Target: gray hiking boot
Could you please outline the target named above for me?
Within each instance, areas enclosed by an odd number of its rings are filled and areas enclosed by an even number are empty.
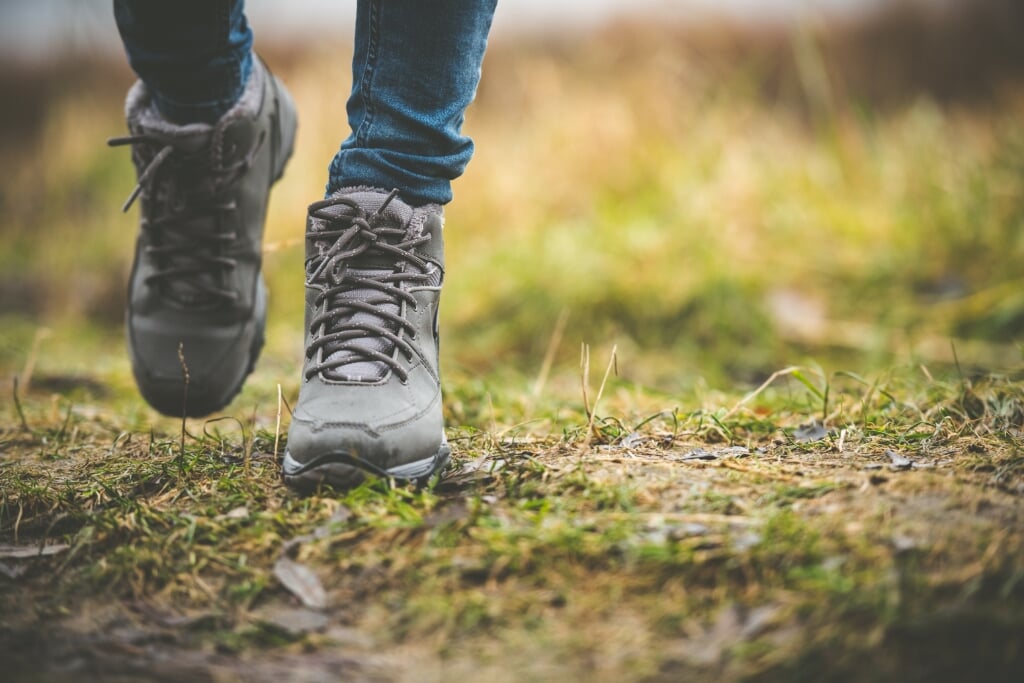
[[[437,314],[443,274],[442,208],[436,204],[412,208],[392,194],[360,188],[348,188],[310,206],[307,234],[305,336],[306,356],[298,402],[293,413],[283,465],[283,476],[288,485],[307,491],[323,484],[349,488],[368,475],[421,483],[446,466],[450,453],[444,434],[438,363]]]
[[[255,363],[263,343],[268,294],[261,275],[261,247],[269,188],[281,175],[293,148],[296,125],[294,106],[286,90],[258,59],[241,100],[215,124],[176,125],[167,121],[157,111],[143,83],[137,83],[128,93],[126,112],[130,136],[110,140],[110,145],[131,145],[139,183],[124,207],[126,211],[138,196],[141,204],[140,230],[129,287],[127,314],[127,340],[134,374],[141,394],[157,410],[168,415],[204,416],[223,407],[236,395]],[[179,351],[187,368],[187,385]]]

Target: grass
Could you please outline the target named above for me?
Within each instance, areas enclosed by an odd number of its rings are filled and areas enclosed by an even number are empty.
[[[731,66],[684,51],[674,31],[632,28],[558,45],[495,46],[468,126],[479,151],[447,214],[448,277],[443,315],[446,414],[455,462],[447,477],[422,491],[369,483],[349,492],[294,496],[279,481],[278,389],[293,405],[298,386],[301,208],[318,195],[344,103],[332,47],[268,55],[295,95],[303,116],[296,159],[272,198],[265,263],[274,297],[266,356],[238,399],[219,417],[185,422],[157,417],[136,396],[120,339],[120,309],[134,220],[116,211],[133,182],[127,161],[99,144],[122,126],[117,117],[128,74],[89,71],[47,97],[44,116],[19,140],[5,140],[1,272],[0,364],[9,382],[0,405],[0,651],[15,680],[278,680],[285,678],[376,680],[677,680],[696,677],[729,680],[1011,680],[1024,665],[1023,387],[1020,362],[1023,99],[1012,81],[984,102],[937,101],[924,91],[894,101],[863,99],[827,50],[805,41],[772,67],[796,85],[768,95],[757,86],[764,64],[741,60]],[[820,58],[827,77],[809,80],[807,62]],[[33,547],[50,554],[18,558]]]
[[[1018,608],[1024,595],[1024,550],[1019,503],[1024,474],[1019,445],[1002,424],[1008,408],[1018,426],[1024,413],[1024,393],[1013,382],[990,380],[971,390],[983,413],[974,419],[963,414],[964,390],[958,383],[930,383],[920,396],[893,377],[876,404],[832,416],[824,439],[798,444],[787,427],[811,419],[801,385],[768,389],[740,411],[673,411],[632,432],[615,399],[600,440],[584,448],[585,413],[564,414],[564,433],[539,438],[462,428],[453,435],[457,456],[453,473],[434,487],[417,491],[370,483],[350,492],[298,498],[281,489],[272,451],[275,435],[259,426],[241,435],[222,424],[192,422],[184,451],[175,434],[118,434],[71,409],[51,422],[34,399],[24,407],[32,432],[5,432],[4,450],[20,455],[1,469],[0,529],[18,546],[67,543],[66,551],[31,561],[5,591],[7,638],[38,651],[35,635],[113,600],[138,623],[144,643],[159,642],[172,629],[174,647],[243,657],[269,648],[279,658],[306,652],[341,652],[397,678],[417,679],[417,661],[457,672],[489,671],[500,679],[573,677],[674,679],[683,674],[786,677],[822,670],[812,660],[824,651],[839,653],[826,670],[857,678],[858,652],[882,656],[874,677],[949,673],[923,662],[913,639],[960,636],[963,658],[952,662],[964,672],[974,648],[1000,646],[988,663],[998,674],[1020,665]],[[275,576],[276,563],[285,555],[316,572],[329,598],[325,625],[289,631],[290,595]],[[92,654],[91,664],[102,674],[127,665],[121,655]],[[840,382],[832,389],[838,402],[853,406],[864,394]],[[888,453],[895,449],[914,462],[910,470],[891,469]],[[960,628],[972,618],[985,627],[986,641]],[[353,630],[372,639],[372,646],[347,642]]]

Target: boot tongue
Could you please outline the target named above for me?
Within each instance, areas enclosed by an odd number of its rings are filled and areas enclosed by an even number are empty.
[[[357,205],[358,209],[346,204],[338,204],[322,209],[323,213],[333,219],[344,217],[361,217],[367,220],[373,228],[383,227],[404,229],[404,235],[390,234],[380,236],[381,241],[397,242],[417,234],[423,225],[414,223],[414,209],[396,197],[388,201],[389,194],[379,191],[360,189],[358,190],[342,190],[332,194],[330,198],[344,198]],[[395,269],[398,259],[386,250],[376,249],[371,245],[365,252],[349,261],[350,268],[379,270],[391,272]],[[327,221],[312,218],[313,230],[326,230]]]
[[[369,221],[372,227],[405,228],[407,236],[412,229],[413,209],[396,197],[388,201],[388,194],[369,190],[342,190],[331,197],[343,197],[352,201],[360,210],[341,204],[327,209],[335,216],[375,216]],[[324,360],[341,364],[323,373],[326,377],[336,381],[359,382],[375,382],[385,378],[389,370],[387,364],[379,361],[367,360],[363,354],[344,349],[331,352],[329,346]],[[347,275],[352,278],[377,279],[395,272],[399,266],[398,259],[393,255],[371,246],[362,254],[348,261]],[[338,318],[337,324],[363,324],[384,328],[397,333],[397,326],[380,315],[363,311],[356,311]],[[347,290],[344,295],[339,295],[329,304],[333,307],[344,307],[346,300],[379,301],[389,298],[378,289],[358,286]],[[394,353],[394,343],[381,336],[365,330],[363,336],[350,340],[349,344],[388,355]],[[389,300],[375,305],[377,310],[398,315],[400,311],[400,304]],[[388,241],[398,241],[400,237],[387,235]]]
[[[211,294],[209,290],[218,290],[224,288],[219,272],[209,268],[198,267],[190,273],[168,278],[162,283],[164,294],[185,307],[199,307],[213,304],[219,299]],[[175,257],[168,257],[166,266],[170,268],[179,267],[191,267],[197,262],[195,257],[200,250],[192,238],[186,235],[180,235],[172,231],[166,231],[161,238],[161,244],[168,246],[183,246],[183,255]],[[215,256],[214,247],[205,247],[201,250],[211,256]]]
[[[323,209],[324,213],[333,218],[345,216],[355,217],[360,215],[365,218],[375,216],[370,225],[392,227],[404,227],[408,228],[413,217],[414,212],[413,208],[395,196],[388,201],[389,194],[381,191],[366,189],[342,189],[329,196],[330,199],[346,199],[359,208],[355,208],[346,204],[337,204]],[[323,228],[323,221],[318,221],[314,220],[318,228]]]
[[[196,158],[202,164],[210,164],[216,129],[208,124],[177,125],[164,120],[151,106],[142,110],[135,122],[136,133],[147,135],[154,140],[153,153],[159,152],[160,146],[171,146],[175,150],[172,154]],[[220,284],[218,275],[211,271],[200,269],[189,274],[164,280],[161,286],[165,295],[186,307],[204,306],[215,301],[207,289],[217,289]],[[185,254],[195,254],[201,250],[190,234],[169,229],[161,231],[159,238],[160,246],[182,246],[182,256],[168,256],[165,267],[187,267],[196,261]],[[173,193],[179,203],[187,196],[192,202],[209,192],[209,170],[193,174],[176,172],[170,182],[174,187]],[[196,228],[212,231],[216,228],[212,220],[194,218],[202,223]],[[158,189],[155,201],[168,202],[167,196],[158,196],[162,193]]]
[[[383,379],[387,374],[389,368],[384,362],[369,360],[362,354],[343,349],[326,354],[325,360],[342,364],[323,372],[331,380],[355,382],[374,382]],[[352,345],[376,351],[385,355],[391,355],[394,351],[394,344],[387,339],[368,330],[363,330],[360,337],[349,341]],[[337,323],[363,324],[384,328],[397,333],[396,326],[379,315],[359,310],[340,318]],[[338,296],[331,302],[331,306],[343,306],[346,299],[350,300],[377,301],[385,297],[379,290],[367,287],[350,289],[345,296]],[[348,274],[353,277],[372,279],[388,274],[391,270],[369,270],[349,268]],[[389,302],[376,304],[376,309],[398,315],[400,311],[399,304]]]

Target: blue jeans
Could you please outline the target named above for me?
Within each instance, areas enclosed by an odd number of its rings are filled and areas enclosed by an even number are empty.
[[[413,204],[450,202],[452,180],[462,174],[473,153],[473,142],[461,133],[465,111],[475,95],[496,0],[358,0],[352,90],[346,107],[351,132],[330,164],[327,193],[352,185],[387,189],[398,188],[403,199]],[[252,33],[244,15],[244,0],[176,0],[173,4],[148,0],[114,0],[115,16],[131,66],[151,92],[163,115],[179,123],[216,121],[240,97],[252,67]]]

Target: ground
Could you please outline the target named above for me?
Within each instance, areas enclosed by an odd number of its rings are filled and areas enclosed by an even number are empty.
[[[452,429],[456,463],[444,479],[423,491],[371,483],[348,493],[290,494],[278,480],[276,414],[256,411],[251,422],[187,423],[183,434],[131,431],[73,402],[23,401],[26,430],[14,418],[3,436],[3,631],[5,659],[21,679],[270,680],[300,672],[299,680],[334,680],[339,670],[352,680],[442,680],[484,674],[493,679],[677,680],[694,675],[741,679],[955,680],[986,672],[991,680],[1007,680],[1023,666],[1024,464],[1019,445],[1024,393],[1017,382],[990,380],[975,388],[906,377],[878,387],[847,380],[829,388],[835,408],[825,415],[797,389],[768,388],[748,400],[685,412],[673,408],[647,417],[589,419],[579,410],[542,418],[543,428]],[[611,406],[651,400],[622,388],[601,401]]]
[[[46,71],[48,87],[24,101],[23,133],[2,139],[9,174],[3,180],[0,448],[0,654],[9,680],[538,680],[1017,680],[1024,669],[1024,384],[1019,343],[1024,317],[1019,265],[1024,254],[1024,99],[1013,77],[963,99],[910,82],[889,93],[865,86],[816,32],[685,40],[672,28],[621,27],[571,43],[494,46],[468,127],[479,150],[447,213],[448,274],[442,318],[445,407],[454,463],[444,477],[419,490],[373,481],[351,491],[298,496],[281,485],[278,468],[298,384],[302,207],[321,192],[323,171],[342,129],[343,88],[328,44],[267,54],[304,112],[296,160],[272,198],[265,261],[273,295],[267,350],[242,394],[221,415],[184,421],[153,414],[133,391],[119,321],[135,219],[116,210],[134,183],[126,158],[102,148],[102,138],[120,133],[119,101],[130,78],[123,66],[76,64]]]

